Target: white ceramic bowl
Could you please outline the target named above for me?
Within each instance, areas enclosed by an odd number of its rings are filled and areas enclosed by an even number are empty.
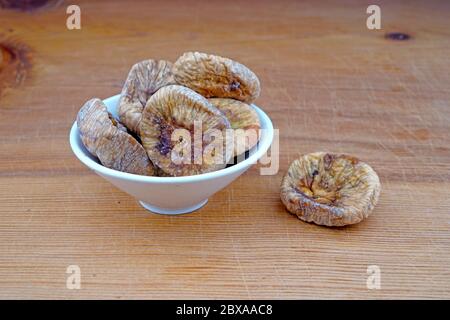
[[[143,207],[153,212],[163,214],[180,214],[195,211],[207,203],[209,197],[225,187],[245,171],[266,153],[273,140],[273,126],[269,117],[260,109],[252,104],[260,118],[262,133],[258,146],[253,149],[248,158],[234,165],[221,170],[192,176],[170,177],[158,177],[130,174],[107,168],[100,164],[97,159],[86,150],[80,138],[76,122],[72,126],[70,133],[70,145],[77,158],[88,167],[123,191],[136,198]],[[117,118],[118,95],[103,100],[109,111]]]

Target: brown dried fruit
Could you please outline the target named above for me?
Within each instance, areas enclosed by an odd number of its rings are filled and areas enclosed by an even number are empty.
[[[130,173],[142,175],[154,175],[154,168],[144,149],[135,138],[128,134],[126,128],[119,122],[113,118],[111,114],[107,111],[106,107],[100,99],[95,98],[86,102],[77,115],[77,125],[80,132],[80,136],[83,143],[90,153],[97,157],[104,166],[117,170]]]
[[[297,215],[299,219],[321,225],[332,226],[341,226],[357,223],[368,217],[378,200],[381,188],[378,176],[374,170],[368,165],[351,156],[318,152],[305,155],[293,162],[282,182],[281,189],[281,200],[290,212]]]
[[[225,130],[230,128],[230,123],[221,113],[202,96],[188,88],[176,85],[170,85],[160,89],[150,98],[143,112],[140,131],[143,145],[153,163],[169,175],[176,176],[194,175],[224,168],[232,154],[232,145],[224,143],[226,136]]]
[[[249,103],[253,102],[260,95],[260,85],[259,80],[255,74],[245,66],[233,60],[219,56],[196,52],[186,52],[173,64],[173,70],[174,78],[177,83],[190,88],[208,98],[213,97],[228,98],[232,98]]]
[[[173,176],[165,172],[161,169],[157,167],[155,167],[155,176],[162,177],[173,177]]]
[[[253,107],[243,102],[237,100],[225,98],[212,98],[207,100],[212,103],[217,109],[224,114],[229,121],[232,129],[234,130],[234,155],[238,156],[254,147],[257,143],[259,139],[259,129],[261,128],[258,114]]]
[[[122,90],[119,102],[119,117],[122,123],[132,132],[139,134],[139,124],[142,116],[142,112],[150,96],[163,86],[174,83],[171,71],[172,63],[164,60],[150,60],[152,59],[142,61],[133,65],[129,73],[126,81]]]

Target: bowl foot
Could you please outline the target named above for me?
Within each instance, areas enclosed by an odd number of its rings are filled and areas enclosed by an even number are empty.
[[[142,207],[154,213],[166,215],[173,215],[184,214],[192,212],[199,209],[205,205],[208,201],[208,199],[207,199],[205,200],[204,200],[199,203],[192,206],[178,209],[170,209],[162,208],[155,206],[149,204],[142,201],[139,201]]]

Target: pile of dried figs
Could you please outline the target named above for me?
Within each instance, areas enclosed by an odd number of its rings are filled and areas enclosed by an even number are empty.
[[[134,65],[128,75],[120,96],[118,110],[119,119],[114,118],[100,99],[96,98],[87,101],[78,113],[77,124],[83,144],[106,167],[134,174],[165,177],[194,175],[222,169],[257,145],[260,132],[259,116],[250,104],[260,95],[260,84],[256,75],[244,65],[230,59],[204,53],[188,52],[179,57],[175,63],[162,60],[145,60]],[[304,155],[292,163],[281,184],[281,199],[288,211],[305,221],[327,226],[341,226],[357,223],[368,217],[376,204],[380,193],[380,182],[377,174],[370,166],[354,157],[343,154],[317,152]]]
[[[105,167],[134,174],[154,176],[182,176],[199,174],[221,169],[257,144],[259,138],[260,120],[255,110],[250,104],[260,95],[260,83],[256,75],[245,66],[228,58],[197,52],[187,52],[178,58],[175,63],[163,60],[146,60],[135,64],[130,71],[121,92],[118,109],[119,120],[114,118],[100,99],[96,98],[87,101],[78,113],[77,124],[83,144]]]

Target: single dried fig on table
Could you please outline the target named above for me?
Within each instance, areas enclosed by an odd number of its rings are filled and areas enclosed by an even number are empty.
[[[212,103],[219,111],[223,113],[230,123],[231,127],[234,131],[234,156],[238,156],[254,147],[257,143],[259,139],[259,131],[261,127],[259,117],[257,113],[253,107],[243,102],[237,100],[225,98],[212,98],[207,100]]]
[[[230,128],[230,123],[218,110],[201,95],[185,87],[177,85],[169,85],[158,90],[148,101],[142,115],[140,131],[142,143],[153,163],[167,174],[174,176],[182,176],[199,174],[224,168],[232,155],[232,144],[226,143],[226,130]]]
[[[260,82],[256,75],[244,65],[230,59],[210,54],[195,52],[187,52],[177,59],[173,66],[173,73],[175,81],[179,84],[190,88],[208,98],[214,97],[231,98],[249,103],[253,102],[260,95]]]
[[[290,167],[282,182],[281,189],[281,200],[288,210],[302,220],[328,226],[341,226],[357,223],[368,217],[378,200],[381,188],[378,176],[370,166],[354,157],[342,154],[334,154],[322,152],[318,152],[305,155],[294,161]]]
[[[122,90],[119,102],[119,117],[121,122],[131,131],[139,135],[139,124],[142,116],[142,112],[150,96],[159,89],[164,86],[174,82],[171,71],[172,63],[164,60],[153,60],[145,60],[135,64],[131,69]]]
[[[142,175],[154,175],[154,168],[144,149],[135,138],[128,134],[126,129],[121,123],[114,119],[100,99],[95,98],[86,102],[77,114],[77,124],[82,142],[89,152],[98,158],[103,165],[109,168],[125,172]]]

